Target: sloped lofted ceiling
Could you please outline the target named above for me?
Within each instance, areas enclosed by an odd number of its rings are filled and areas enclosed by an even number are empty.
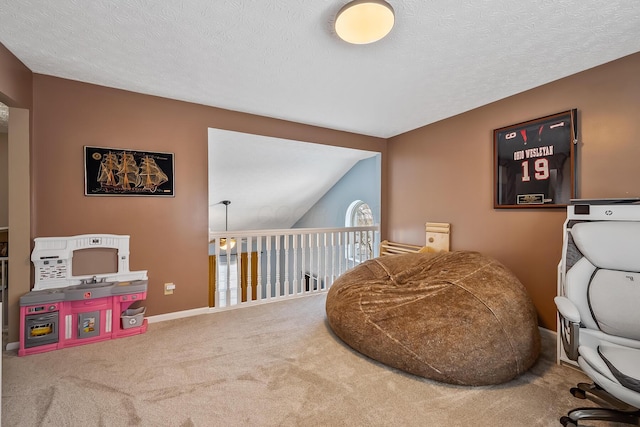
[[[295,141],[214,129],[209,129],[209,222],[211,231],[225,231],[225,206],[219,202],[223,200],[232,201],[228,208],[228,230],[286,229],[291,227],[347,172],[359,161],[376,155],[378,153],[317,144],[303,143]]]

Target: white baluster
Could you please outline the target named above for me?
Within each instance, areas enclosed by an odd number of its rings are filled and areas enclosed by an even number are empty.
[[[280,279],[281,275],[280,268],[280,259],[281,257],[280,250],[282,235],[275,235],[275,245],[276,261],[275,268],[276,266],[275,283],[275,297],[282,296],[282,292]]]
[[[241,264],[242,242],[242,238],[238,238],[237,241],[235,258],[236,260],[236,283],[235,281],[236,287],[235,293],[236,295],[236,300],[235,305],[239,305],[242,304],[242,286],[241,271],[242,273]]]
[[[247,285],[246,289],[247,301],[248,302],[252,301],[253,288],[252,277],[252,236],[248,236],[246,241],[247,255]]]
[[[330,285],[331,283],[332,285],[336,278],[336,237],[334,232],[332,232],[330,241],[331,243],[331,280]]]
[[[232,257],[230,245],[228,244],[226,253],[226,264],[227,268],[226,273],[226,295],[227,307],[230,307],[232,304],[232,300],[231,277],[231,259]],[[229,238],[227,238],[227,243],[231,242]]]
[[[262,300],[262,291],[263,287],[262,282],[262,236],[256,236],[256,245],[258,261],[257,264],[257,276],[256,293],[256,297],[258,301]]]
[[[304,234],[301,234],[301,240],[300,244],[301,248],[301,269],[300,273],[301,279],[301,293],[305,293],[305,282],[306,282],[304,274],[305,274],[306,270],[305,266],[306,266],[306,239]]]
[[[329,243],[328,235],[325,231],[323,238],[324,244],[324,272],[323,276],[324,278],[323,285],[323,289],[329,288],[328,287],[328,277],[329,277],[328,273],[329,267],[328,268],[329,262],[329,247],[328,243]]]
[[[347,269],[343,270],[343,263],[342,263],[344,256],[344,249],[343,244],[342,244],[344,240],[342,231],[337,233],[338,243],[337,255],[338,261],[338,275],[340,275]]]
[[[312,283],[314,275],[313,276],[314,256],[314,244],[313,242],[314,238],[314,234],[310,233],[308,236],[309,252],[309,287],[308,291],[311,292],[313,291],[313,283]]]
[[[289,260],[290,254],[289,243],[290,235],[284,235],[284,245],[285,267],[284,290],[284,295],[289,295],[291,294],[289,278]]]
[[[299,235],[297,234],[292,235],[293,243],[293,294],[296,295],[299,293],[299,286],[298,261],[298,241]]]
[[[355,265],[356,247],[355,249],[356,244],[355,242],[356,238],[355,234],[353,231],[349,231],[350,247],[349,255],[350,253],[349,263],[350,261],[350,266],[352,269]]]
[[[221,303],[220,295],[222,284],[220,278],[220,267],[221,263],[220,256],[220,251],[219,238],[216,238],[214,244],[214,251],[216,267],[215,270],[215,282],[214,303],[214,307],[219,308]]]
[[[272,286],[271,281],[271,250],[272,236],[266,236],[266,251],[267,255],[266,288],[266,299],[269,300],[271,299]]]
[[[350,260],[352,256],[352,251],[351,234],[349,231],[345,231],[345,251],[346,257],[345,264],[345,268],[347,271],[350,267]]]
[[[322,256],[321,247],[321,242],[320,233],[316,233],[316,239],[317,261],[317,272],[316,276],[317,284],[317,288],[318,292],[321,288],[321,285],[320,280],[322,276],[321,273],[321,260]]]

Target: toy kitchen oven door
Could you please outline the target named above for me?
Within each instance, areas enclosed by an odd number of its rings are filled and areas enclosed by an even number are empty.
[[[20,356],[143,333],[147,328],[147,321],[143,318],[144,308],[129,308],[132,304],[143,301],[146,297],[148,279],[146,271],[129,271],[129,236],[99,234],[64,237],[36,238],[31,258],[35,268],[35,282],[33,290],[20,298],[20,346],[18,352]],[[128,315],[133,312],[137,314],[133,317]]]
[[[53,304],[34,305],[30,306],[25,309],[23,338],[25,348],[30,348],[50,344],[57,344],[59,340],[59,303],[51,303]]]

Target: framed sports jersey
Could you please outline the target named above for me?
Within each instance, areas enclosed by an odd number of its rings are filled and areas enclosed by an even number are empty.
[[[577,109],[563,112],[494,130],[494,208],[514,208],[565,207],[575,195],[575,152],[577,144]]]

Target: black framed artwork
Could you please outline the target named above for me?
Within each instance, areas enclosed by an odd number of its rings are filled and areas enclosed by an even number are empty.
[[[84,146],[85,178],[85,196],[174,196],[174,153],[154,152],[125,149]]]
[[[494,130],[494,208],[542,208],[565,207],[576,194],[575,170],[577,138],[577,109],[567,111],[512,125]]]

